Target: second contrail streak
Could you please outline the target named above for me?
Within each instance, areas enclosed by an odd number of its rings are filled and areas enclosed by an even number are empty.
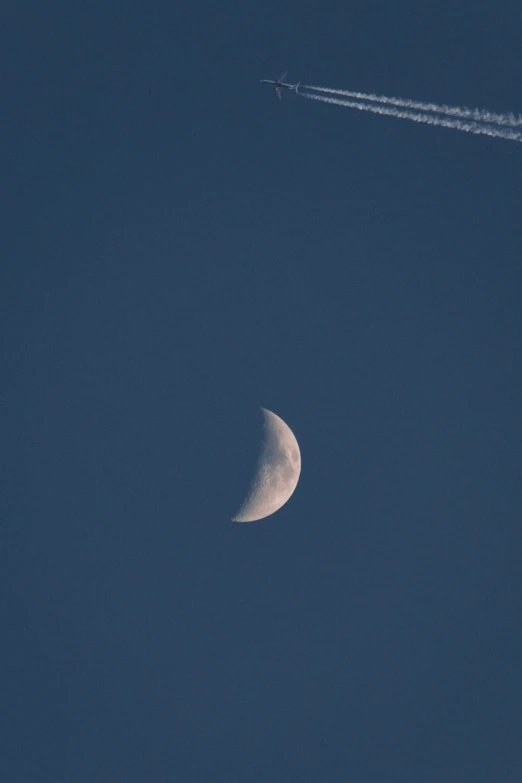
[[[484,124],[474,121],[465,121],[455,118],[450,118],[410,111],[403,111],[396,108],[389,108],[385,106],[368,103],[362,103],[358,101],[351,101],[328,97],[323,95],[300,92],[301,96],[312,100],[347,107],[378,114],[392,116],[398,118],[408,119],[415,122],[450,128],[474,134],[483,135],[522,142],[522,133],[506,128]]]
[[[509,113],[495,113],[480,109],[470,109],[466,107],[454,107],[443,104],[429,103],[400,98],[381,96],[372,94],[307,85],[303,85],[304,88],[324,93],[339,95],[361,100],[365,100],[416,110],[432,112],[462,119],[511,127],[522,127],[522,117]]]

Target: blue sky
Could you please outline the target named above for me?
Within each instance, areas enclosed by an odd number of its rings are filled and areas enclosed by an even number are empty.
[[[289,93],[279,102],[259,78],[275,78],[288,67],[291,81],[519,113],[521,9],[511,2],[439,3],[431,7],[413,2],[213,4],[51,3],[8,2],[4,10],[2,331],[4,346],[5,469],[2,537],[4,598],[2,778],[13,783],[117,781],[311,781],[378,783],[519,781],[521,772],[521,415],[521,145],[305,101]],[[301,447],[302,475],[294,496],[276,515],[248,526],[229,522],[245,491],[256,450],[259,406],[277,412],[293,429]]]

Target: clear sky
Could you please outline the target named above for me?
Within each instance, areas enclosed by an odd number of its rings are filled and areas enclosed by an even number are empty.
[[[302,2],[153,3],[5,0],[2,13],[2,301],[4,448],[2,535],[2,742],[0,778],[11,783],[288,783],[518,783],[522,778],[522,538],[521,445],[522,145],[319,104],[286,93],[280,102],[260,80],[288,70],[291,81],[522,113],[521,6],[511,0]],[[246,491],[261,405],[286,420],[300,443],[303,472],[295,494],[278,513],[257,523],[238,525],[229,521]]]

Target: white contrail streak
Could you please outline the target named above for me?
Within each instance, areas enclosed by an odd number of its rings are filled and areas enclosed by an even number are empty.
[[[376,95],[309,85],[303,85],[303,88],[314,90],[320,92],[345,96],[360,100],[365,100],[417,110],[438,113],[448,116],[480,122],[491,123],[503,126],[522,127],[522,117],[509,113],[494,113],[480,109],[471,109],[464,107],[454,107],[443,104],[427,103],[406,99]]]
[[[332,98],[322,95],[300,92],[301,96],[309,99],[370,112],[382,115],[386,115],[441,127],[445,127],[476,134],[522,142],[522,133],[497,126],[482,125],[474,121],[468,122],[458,119],[452,119],[409,111],[404,111],[394,108]]]

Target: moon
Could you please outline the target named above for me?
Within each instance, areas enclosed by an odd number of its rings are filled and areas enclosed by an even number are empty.
[[[284,421],[271,411],[262,408],[264,423],[264,432],[262,445],[257,467],[246,498],[232,521],[239,522],[250,522],[264,518],[274,513],[288,501],[297,486],[301,470],[301,456],[297,441],[292,431]]]

